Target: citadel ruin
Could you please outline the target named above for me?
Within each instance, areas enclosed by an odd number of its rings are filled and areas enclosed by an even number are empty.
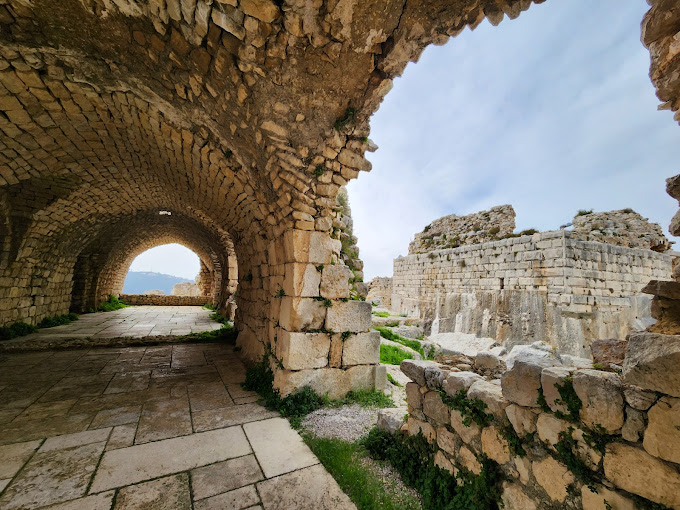
[[[189,486],[214,463],[243,462],[257,475],[245,483],[238,508],[351,508],[355,507],[283,418],[257,404],[257,395],[242,388],[247,366],[265,360],[280,398],[307,387],[334,400],[354,391],[386,388],[386,367],[380,364],[381,335],[372,329],[373,308],[366,292],[344,186],[372,168],[364,153],[378,149],[370,139],[369,120],[404,69],[430,44],[439,45],[486,20],[495,25],[532,7],[532,0],[449,0],[362,2],[345,0],[0,0],[0,326],[36,325],[55,316],[90,311],[120,293],[132,259],[149,248],[177,241],[200,257],[202,297],[157,296],[158,304],[211,304],[237,328],[236,350],[226,353],[217,346],[184,344],[105,352],[48,351],[0,354],[0,483],[0,508],[37,508],[72,501],[121,505],[146,483],[157,493],[183,494],[183,509],[220,492],[190,493]],[[372,292],[395,312],[427,319],[428,332],[457,332],[490,338],[508,349],[532,343],[513,360],[495,351],[402,361],[408,407],[381,416],[382,427],[404,436],[424,436],[434,450],[434,464],[448,473],[478,475],[489,458],[503,471],[498,500],[508,509],[568,508],[589,509],[680,508],[680,294],[667,239],[632,212],[576,217],[572,230],[514,235],[514,212],[502,207],[453,228],[445,217],[416,236],[407,256],[396,260],[393,281],[376,280]],[[680,7],[675,0],[648,0],[650,8],[642,23],[642,40],[651,57],[650,76],[662,105],[680,122]],[[86,469],[62,487],[47,475],[37,483],[42,467]],[[472,423],[450,404],[452,399],[484,403],[486,412]],[[593,365],[593,341],[614,338],[620,351]],[[106,414],[127,405],[121,396],[137,392],[123,422]],[[668,193],[680,201],[680,175],[668,180]],[[680,236],[680,210],[671,223],[670,234]],[[298,476],[289,487],[276,485],[285,476]],[[295,491],[315,490],[308,498],[294,498]],[[68,375],[76,360],[83,363],[82,371]]]

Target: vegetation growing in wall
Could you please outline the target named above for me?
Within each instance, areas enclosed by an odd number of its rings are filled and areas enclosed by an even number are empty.
[[[582,406],[582,402],[576,393],[573,386],[573,381],[571,377],[566,377],[562,384],[556,383],[554,385],[560,395],[560,398],[555,400],[555,404],[560,405],[565,405],[567,408],[567,414],[557,410],[554,415],[561,419],[568,419],[575,422],[579,421],[580,414],[580,410]]]
[[[588,210],[582,209],[581,209],[577,211],[576,217],[578,217],[588,215],[593,213],[593,209]]]
[[[355,119],[356,115],[356,109],[352,107],[348,107],[345,111],[345,113],[335,121],[334,126],[336,130],[341,131],[349,125],[353,123]]]
[[[401,344],[414,350],[420,354],[425,359],[433,359],[434,355],[434,352],[425,353],[422,344],[416,340],[405,338],[392,331],[386,327],[374,327],[374,329],[378,331],[383,338]]]
[[[51,317],[46,317],[38,324],[38,328],[49,328],[69,324],[74,321],[78,319],[78,315],[74,313],[68,313],[70,314],[58,315]]]
[[[429,443],[421,434],[404,438],[392,435],[389,432],[373,428],[362,443],[374,459],[388,461],[400,474],[405,484],[416,489],[423,497],[423,507],[429,510],[495,510],[501,506],[501,487],[502,475],[498,464],[484,456],[480,456],[478,460],[482,466],[481,474],[475,475],[464,468],[460,468],[458,475],[454,477],[451,473],[434,465],[435,445]]]
[[[107,301],[102,302],[97,309],[97,311],[102,312],[108,312],[117,310],[128,307],[128,305],[118,299],[118,297],[111,294]]]
[[[462,423],[469,427],[473,422],[482,427],[488,426],[493,421],[493,415],[486,412],[487,404],[479,399],[468,399],[465,390],[461,390],[452,398],[445,392],[441,390],[439,392],[444,403],[455,410],[459,411],[463,418]]]

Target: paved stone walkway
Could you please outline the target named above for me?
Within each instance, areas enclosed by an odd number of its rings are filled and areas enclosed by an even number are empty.
[[[203,510],[220,509],[350,509],[355,507],[285,419],[259,405],[255,394],[241,389],[246,370],[231,346],[220,344],[166,345],[162,346],[0,354],[0,508],[7,510],[47,508],[52,510],[187,509]]]

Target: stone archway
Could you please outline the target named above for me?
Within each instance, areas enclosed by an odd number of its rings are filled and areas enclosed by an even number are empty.
[[[335,198],[340,188],[371,166],[363,154],[375,148],[368,139],[370,119],[396,76],[430,44],[441,44],[467,27],[474,28],[486,18],[494,25],[529,8],[532,0],[498,0],[359,3],[354,1],[176,0],[140,2],[133,0],[14,0],[0,7],[0,197],[3,220],[0,299],[0,325],[23,320],[31,322],[69,310],[74,289],[97,300],[119,283],[112,259],[123,261],[137,241],[124,235],[126,225],[148,226],[153,211],[166,210],[188,221],[170,236],[176,239],[192,225],[198,227],[196,243],[223,261],[227,235],[239,262],[238,314],[239,343],[249,360],[270,353],[277,384],[284,394],[303,384],[339,395],[352,388],[380,385],[376,337],[370,334],[370,304],[349,300],[349,270],[340,264],[342,224]],[[645,19],[643,39],[652,54],[652,78],[667,108],[680,109],[679,57],[674,37],[680,16],[673,0],[658,0]],[[98,258],[95,269],[75,269],[79,255]],[[81,284],[91,272],[99,274],[95,287]]]

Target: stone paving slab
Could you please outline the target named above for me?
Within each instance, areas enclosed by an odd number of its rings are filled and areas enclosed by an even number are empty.
[[[231,346],[218,344],[178,344],[149,347],[121,347],[91,350],[0,354],[0,386],[0,507],[4,510],[32,509],[73,510],[168,509],[223,510],[233,509],[294,510],[298,508],[347,508],[342,492],[287,421],[255,402],[258,396],[241,388],[246,369]],[[58,371],[46,378],[53,360]],[[133,382],[146,377],[148,385]],[[281,490],[293,493],[285,495],[277,494]]]

